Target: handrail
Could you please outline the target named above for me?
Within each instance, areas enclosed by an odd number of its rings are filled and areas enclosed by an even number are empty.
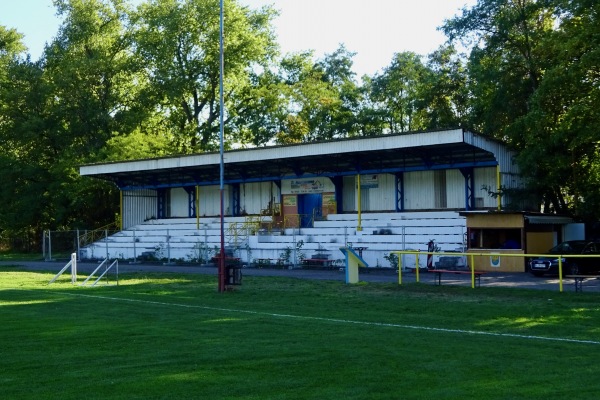
[[[273,217],[281,215],[281,204],[279,203],[274,203],[269,205],[269,207],[265,209],[261,209],[261,216],[269,216]]]
[[[555,258],[558,260],[559,280],[559,291],[563,293],[563,272],[562,263],[564,258],[600,258],[600,254],[540,254],[516,253],[486,252],[432,252],[416,250],[402,250],[398,251],[391,251],[390,254],[396,254],[400,255],[405,254],[414,254],[416,258],[416,281],[419,282],[419,271],[418,258],[419,254],[430,255],[467,256],[470,256],[471,273],[472,281],[472,287],[475,288],[475,280],[474,257],[536,257]],[[399,284],[401,284],[402,257],[398,257],[398,264]]]
[[[116,277],[117,284],[118,286],[118,259],[116,259],[107,267],[106,267],[104,272],[95,280],[91,286],[95,286],[97,282],[101,279],[109,272],[112,267],[116,265],[116,273],[117,279]],[[81,285],[81,286],[85,286],[87,283],[96,273],[104,264],[108,263],[109,259],[105,258],[99,265],[84,281]]]
[[[314,227],[315,213],[312,214],[286,214],[284,217],[284,228],[291,228],[300,227],[302,219],[306,217],[311,218],[307,221],[309,222],[309,227]]]
[[[265,216],[247,216],[244,222],[240,222],[230,223],[225,233],[231,238],[233,237],[233,241],[237,244],[239,237],[243,240],[247,239],[251,235],[255,234],[260,228],[262,223],[266,222]]]
[[[73,284],[76,282],[77,278],[77,258],[76,253],[72,253],[70,261],[53,277],[49,283],[50,284],[51,284],[57,280],[70,266],[71,269],[71,283]]]
[[[83,247],[87,245],[96,241],[104,235],[106,231],[112,230],[113,231],[118,231],[120,227],[119,222],[115,221],[111,223],[104,226],[91,231],[89,231],[80,236],[79,237],[79,247]]]

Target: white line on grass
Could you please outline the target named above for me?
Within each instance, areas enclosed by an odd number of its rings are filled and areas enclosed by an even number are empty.
[[[396,328],[427,331],[465,334],[498,337],[506,337],[523,339],[585,344],[600,345],[600,341],[538,336],[532,335],[527,335],[469,330],[429,327],[423,326],[376,322],[361,321],[321,317],[295,315],[291,314],[272,313],[257,311],[195,305],[180,304],[137,299],[128,299],[115,297],[101,296],[61,292],[56,292],[59,294],[81,297],[85,297],[117,301],[186,308],[225,312],[232,313],[240,313],[265,316],[276,318],[281,318],[330,322],[335,323]]]

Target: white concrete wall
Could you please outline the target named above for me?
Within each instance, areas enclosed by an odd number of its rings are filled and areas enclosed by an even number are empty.
[[[261,210],[267,209],[271,201],[274,204],[280,202],[281,194],[279,189],[274,182],[257,182],[255,183],[250,183],[242,184],[240,188],[240,209],[249,215],[260,214]]]
[[[459,170],[455,169],[453,170],[447,170],[446,173],[447,187],[446,185],[447,197],[447,208],[452,209],[457,209],[464,208],[466,203],[465,196],[465,180],[462,174]]]
[[[189,217],[189,196],[184,188],[174,188],[170,190],[170,217]]]
[[[199,192],[199,216],[215,216],[220,215],[220,189],[218,185],[214,185],[210,186],[201,186]],[[226,215],[231,215],[230,202],[230,187],[226,185],[224,189],[224,206]]]
[[[433,209],[435,206],[435,195],[434,186],[433,171],[421,171],[417,172],[404,173],[404,195],[405,199],[404,204],[406,210]]]
[[[355,176],[344,176],[343,179],[343,212],[356,212],[356,207],[357,201],[356,197],[357,195],[356,184],[356,180]]]
[[[493,208],[497,207],[497,199],[490,196],[487,191],[482,189],[482,186],[486,186],[495,191],[497,190],[497,169],[493,166],[488,168],[481,168],[475,169],[474,173],[475,181],[474,190],[476,201],[477,208],[482,200],[484,208]]]
[[[127,229],[143,222],[157,217],[157,194],[155,190],[136,190],[132,191],[123,191],[123,203],[122,218],[123,228]]]
[[[395,198],[396,194],[395,183],[395,176],[390,174],[378,174],[378,187],[368,189],[369,199],[369,211],[395,211]]]

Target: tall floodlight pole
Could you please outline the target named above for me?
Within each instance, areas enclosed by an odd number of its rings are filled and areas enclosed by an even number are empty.
[[[219,28],[220,52],[219,90],[220,106],[220,114],[219,118],[220,124],[220,226],[221,242],[218,272],[218,288],[219,292],[225,292],[225,244],[224,237],[225,233],[224,226],[224,125],[224,93],[223,84],[224,62],[224,1],[220,0],[220,30]]]

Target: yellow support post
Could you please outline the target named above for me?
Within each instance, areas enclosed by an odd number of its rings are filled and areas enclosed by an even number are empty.
[[[501,203],[501,195],[500,197],[501,189],[501,175],[500,166],[498,163],[497,168],[497,190],[498,194],[497,199],[497,210],[500,211],[502,206]]]
[[[119,223],[119,227],[122,232],[123,229],[123,192],[124,191],[120,190],[120,204]]]
[[[474,254],[471,254],[471,266],[472,284],[472,288],[475,288],[475,273],[474,275],[475,267],[474,258]]]
[[[562,255],[559,255],[558,259],[559,273],[559,291],[562,292],[563,292],[563,282],[562,263]]]
[[[360,174],[357,175],[358,195],[357,201],[358,209],[358,220],[357,231],[362,231],[362,225],[361,204],[361,183]]]
[[[196,218],[196,222],[197,230],[199,230],[199,218],[200,220],[199,213],[200,215],[199,208],[199,187],[200,186],[196,185],[195,190],[195,200]]]
[[[420,282],[419,265],[419,255],[418,250],[415,254],[415,258],[416,266],[415,264],[416,270],[416,282]]]
[[[474,288],[475,288],[475,272],[474,263],[472,263],[471,266],[471,287]]]
[[[401,285],[402,283],[402,256],[401,254],[397,254],[398,258],[398,284]]]

